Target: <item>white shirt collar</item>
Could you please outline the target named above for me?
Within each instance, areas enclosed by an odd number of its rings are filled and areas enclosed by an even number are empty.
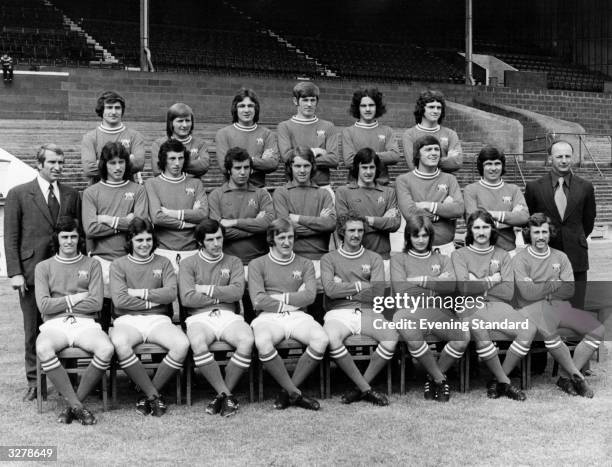
[[[48,203],[49,187],[52,184],[46,180],[39,175],[37,175],[38,184],[45,199]],[[60,203],[60,194],[58,184],[56,180],[52,185],[53,185],[55,195]]]

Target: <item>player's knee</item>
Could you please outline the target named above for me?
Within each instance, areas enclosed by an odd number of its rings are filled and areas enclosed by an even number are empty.
[[[393,321],[396,322],[401,322],[405,320],[408,320],[413,318],[413,314],[410,310],[404,309],[399,309],[393,316]]]
[[[204,334],[196,334],[192,333],[188,335],[191,348],[194,354],[199,354],[208,351],[208,346]]]
[[[39,335],[36,341],[36,353],[38,357],[41,361],[46,361],[55,356],[55,351],[51,341],[41,335]]]
[[[174,357],[180,360],[185,358],[189,350],[190,342],[184,334],[180,334],[174,341],[171,346],[170,351]]]
[[[255,333],[255,337],[254,339],[257,350],[260,355],[266,355],[272,353],[275,349],[272,339],[271,333],[265,332],[259,332]]]
[[[328,337],[329,344],[331,348],[336,348],[342,345],[343,345],[343,337],[342,333],[335,329],[331,327],[324,327],[325,331]]]
[[[250,332],[246,332],[239,336],[238,342],[236,350],[242,354],[249,354],[252,350],[255,340],[254,335]]]
[[[316,330],[318,331],[313,331],[311,335],[311,340],[310,338],[309,346],[316,351],[321,353],[325,352],[326,349],[330,341],[328,335],[321,329]]]
[[[107,339],[100,342],[100,343],[94,351],[94,354],[102,360],[106,361],[110,361],[114,353],[114,347],[111,341]]]
[[[133,348],[129,341],[127,337],[117,333],[111,334],[111,341],[113,345],[116,354],[119,359],[124,359],[133,353]]]

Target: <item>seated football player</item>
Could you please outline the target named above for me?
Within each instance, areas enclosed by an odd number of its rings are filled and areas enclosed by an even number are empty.
[[[363,247],[379,254],[383,258],[385,266],[385,281],[389,281],[389,261],[391,249],[390,238],[390,233],[397,231],[401,222],[395,191],[393,188],[378,184],[382,168],[382,162],[374,150],[368,147],[359,150],[354,156],[350,171],[352,181],[344,186],[340,186],[336,192],[336,213],[338,218],[345,215],[350,211],[360,212],[366,220],[363,238]]]
[[[550,219],[540,212],[530,215],[523,233],[528,246],[513,258],[514,275],[518,291],[518,302],[521,309],[535,324],[539,332],[544,338],[545,346],[561,368],[557,385],[568,394],[592,398],[595,394],[586,381],[581,371],[602,342],[604,335],[604,327],[591,313],[573,307],[569,301],[575,291],[573,272],[569,259],[564,252],[550,247],[549,243],[555,234]],[[569,350],[559,335],[559,328],[569,329],[584,337],[577,346],[572,360]]]
[[[197,245],[193,236],[194,229],[198,223],[208,217],[208,203],[204,188],[199,179],[186,177],[185,170],[190,164],[190,154],[181,142],[174,139],[170,139],[162,144],[159,151],[158,167],[162,173],[158,176],[147,180],[145,186],[149,202],[150,217],[155,227],[159,245],[155,253],[169,259],[177,273],[180,261],[197,253]]]
[[[321,260],[321,275],[323,286],[327,299],[328,310],[324,317],[324,328],[329,338],[331,356],[357,387],[343,395],[342,402],[348,404],[361,400],[367,401],[380,406],[385,406],[390,403],[385,395],[374,390],[370,384],[373,379],[385,366],[394,354],[398,339],[397,331],[373,324],[375,320],[384,320],[383,316],[375,314],[372,309],[373,298],[383,296],[385,287],[383,260],[377,253],[364,248],[363,242],[366,220],[356,212],[352,211],[338,218],[338,234],[343,244],[337,249],[324,255]],[[365,335],[378,341],[379,345],[371,357],[369,365],[364,374],[362,375],[344,344],[345,339],[351,335]]]
[[[254,259],[249,266],[249,292],[257,317],[251,324],[260,360],[265,368],[279,384],[282,388],[274,404],[275,408],[280,410],[285,409],[291,405],[317,411],[320,407],[319,402],[303,394],[299,388],[306,378],[321,362],[329,341],[327,335],[321,326],[305,310],[315,299],[317,289],[313,264],[309,259],[296,255],[293,250],[294,240],[294,229],[291,221],[281,218],[273,221],[266,232],[270,251],[267,255]],[[290,337],[307,346],[305,351],[299,360],[291,378],[276,348],[279,343]]]
[[[293,223],[294,237],[294,251],[299,255],[311,260],[315,268],[318,295],[314,305],[308,309],[318,322],[322,322],[323,311],[322,307],[323,295],[320,280],[320,257],[329,251],[330,235],[335,231],[336,214],[332,198],[328,190],[321,188],[315,183],[316,160],[311,148],[297,147],[288,154],[285,165],[285,171],[289,181],[283,186],[276,188],[273,195],[274,208],[277,218],[287,218]]]
[[[240,314],[239,302],[243,295],[245,284],[243,265],[239,258],[223,253],[225,229],[217,220],[205,219],[195,229],[195,239],[200,248],[198,254],[184,260],[181,264],[179,275],[179,291],[182,303],[188,316],[185,322],[196,368],[218,393],[206,409],[207,413],[213,415],[218,413],[222,416],[227,417],[235,414],[239,405],[233,394],[233,390],[242,375],[250,366],[254,339],[252,330]],[[223,379],[219,366],[208,348],[216,341],[226,342],[236,349],[226,368],[225,379]]]
[[[35,271],[35,289],[36,301],[43,320],[36,343],[36,351],[43,370],[66,401],[67,405],[58,416],[58,423],[70,424],[74,419],[85,425],[92,425],[96,423],[94,415],[81,403],[99,381],[109,367],[113,353],[113,346],[107,335],[95,320],[102,307],[103,293],[102,274],[100,264],[95,260],[80,253],[82,240],[79,235],[76,220],[69,217],[59,217],[51,240],[57,255],[37,264]],[[93,354],[93,358],[75,391],[67,373],[56,354],[67,347],[77,347]]]
[[[224,173],[226,181],[223,185],[213,190],[209,195],[210,218],[219,221],[225,230],[223,237],[223,252],[241,258],[245,271],[245,277],[248,273],[248,265],[250,261],[269,252],[266,237],[266,229],[274,218],[274,210],[271,196],[265,188],[256,188],[250,181],[253,160],[244,148],[234,147],[226,151]],[[243,295],[244,317],[248,324],[254,317],[248,292]]]
[[[462,357],[469,344],[471,334],[464,327],[464,322],[454,309],[446,308],[432,300],[431,306],[425,302],[422,306],[399,309],[392,319],[399,325],[398,332],[407,344],[410,355],[419,361],[429,375],[424,386],[424,399],[446,402],[450,399],[450,387],[446,378],[446,371]],[[405,233],[405,252],[392,256],[391,261],[391,270],[392,292],[404,296],[422,297],[424,301],[429,297],[446,297],[455,290],[455,275],[450,258],[441,254],[432,252],[434,237],[434,228],[428,216],[419,215],[407,218]],[[426,340],[429,334],[446,342],[437,362],[431,352]],[[447,326],[423,326],[423,323],[445,323]]]
[[[440,143],[435,136],[426,135],[414,141],[413,154],[414,169],[410,172],[397,177],[395,187],[400,211],[404,218],[420,214],[428,216],[434,225],[434,239],[433,250],[439,249],[440,253],[449,256],[455,250],[454,243],[456,220],[464,214],[464,206],[463,197],[457,180],[453,175],[440,171],[440,162],[441,148]]]
[[[488,211],[495,221],[495,227],[498,233],[497,246],[509,251],[511,257],[515,255],[516,239],[514,228],[524,226],[529,216],[527,205],[524,196],[517,185],[505,182],[502,178],[505,172],[506,160],[504,153],[492,146],[485,146],[479,153],[477,159],[477,168],[481,177],[479,181],[466,186],[463,193],[465,205],[466,217],[479,209]]]
[[[508,375],[527,354],[537,331],[533,323],[526,314],[508,305],[514,294],[514,276],[508,251],[496,246],[497,234],[492,216],[486,211],[476,210],[467,219],[466,246],[454,252],[451,258],[455,273],[459,292],[463,297],[474,296],[481,301],[475,300],[475,306],[466,312],[466,319],[470,319],[470,332],[475,343],[477,353],[495,377],[487,383],[487,396],[492,399],[504,396],[514,400],[523,401],[527,398],[523,391],[511,384]],[[507,338],[512,340],[502,365],[499,359],[497,349],[491,340],[489,328],[499,330]],[[510,324],[501,326],[506,321]]]
[[[258,98],[253,90],[242,88],[233,98],[231,106],[232,125],[226,126],[218,131],[215,138],[217,161],[222,173],[225,173],[226,155],[231,148],[238,147],[246,149],[252,160],[252,168],[249,181],[255,188],[266,187],[266,174],[274,172],[277,168],[280,158],[276,134],[267,128],[258,124],[260,112],[260,104]]]
[[[350,108],[350,115],[359,120],[353,125],[342,130],[342,150],[344,165],[348,168],[353,167],[353,159],[358,151],[364,148],[371,148],[381,160],[380,173],[377,182],[382,185],[389,185],[388,166],[397,164],[400,159],[399,145],[393,134],[393,130],[388,126],[379,124],[378,118],[386,113],[386,107],[383,101],[383,94],[376,87],[368,87],[354,91]],[[348,182],[356,180],[355,176],[349,172]]]
[[[125,247],[126,233],[129,222],[135,217],[148,218],[148,201],[144,187],[132,181],[131,166],[129,154],[123,145],[117,142],[109,142],[103,147],[98,164],[101,181],[83,190],[82,213],[83,227],[87,240],[87,253],[101,263],[104,285],[104,297],[103,328],[108,329],[110,314],[110,301],[109,278],[110,265],[113,260],[125,255]]]
[[[157,245],[157,239],[152,224],[147,220],[135,217],[129,224],[126,245],[127,255],[116,260],[111,264],[110,275],[110,286],[115,318],[110,333],[120,367],[142,391],[145,395],[138,400],[136,407],[137,412],[142,415],[162,416],[168,409],[160,392],[164,386],[182,367],[189,348],[189,342],[186,335],[173,324],[169,316],[169,307],[177,297],[177,282],[173,267],[168,259],[153,253]],[[133,348],[140,343],[152,343],[166,348],[168,352],[160,364],[152,381],[140,360],[135,354]]]
[[[423,136],[432,136],[440,141],[440,170],[450,173],[459,170],[462,165],[462,149],[457,133],[453,130],[442,125],[445,116],[446,106],[445,98],[440,91],[432,90],[427,90],[422,92],[416,102],[414,113],[416,125],[404,131],[402,138],[404,153],[409,169],[413,170],[415,168],[413,147],[415,142]]]
[[[158,176],[162,171],[159,167],[158,163],[159,155],[159,150],[162,144],[169,139],[174,139],[180,141],[185,146],[185,150],[189,153],[189,163],[185,165],[185,172],[187,176],[202,179],[209,169],[210,159],[206,142],[193,134],[195,125],[195,118],[191,107],[183,103],[176,103],[168,108],[166,119],[166,136],[159,138],[152,143],[151,152],[151,165],[154,176]]]

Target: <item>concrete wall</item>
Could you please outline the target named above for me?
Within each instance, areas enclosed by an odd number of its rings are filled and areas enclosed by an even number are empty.
[[[1,94],[0,118],[97,119],[94,113],[95,99],[100,92],[107,89],[114,89],[124,94],[128,101],[126,120],[164,121],[166,108],[177,100],[189,103],[196,111],[196,120],[223,123],[230,120],[229,108],[233,94],[242,86],[252,87],[259,93],[262,103],[261,123],[275,124],[293,114],[294,110],[291,100],[291,90],[296,80],[291,79],[214,74],[181,75],[174,73],[150,73],[86,69],[69,69],[69,76],[17,75],[13,83],[4,87]],[[445,83],[421,83],[407,84],[380,83],[379,87],[385,94],[388,112],[381,120],[397,129],[414,125],[413,111],[416,98],[421,91],[429,87],[440,89],[450,101],[469,106],[475,98],[486,97],[490,103],[512,106],[580,124],[589,132],[612,132],[612,95],[605,94],[549,90],[538,90],[481,86],[472,87]],[[350,81],[317,80],[321,90],[320,117],[332,120],[340,127],[353,122],[348,112],[352,92],[360,86],[371,83],[356,80]],[[471,131],[471,127],[459,119],[456,128],[461,137]]]

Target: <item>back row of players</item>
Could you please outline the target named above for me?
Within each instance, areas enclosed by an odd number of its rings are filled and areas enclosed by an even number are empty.
[[[301,394],[298,386],[322,358],[329,342],[331,355],[357,386],[342,399],[347,403],[363,399],[385,406],[387,398],[373,390],[368,384],[392,356],[399,336],[392,325],[376,329],[372,298],[383,296],[385,283],[391,278],[394,290],[413,294],[452,293],[458,280],[462,295],[485,294],[486,308],[472,311],[480,322],[526,321],[504,331],[513,340],[502,367],[485,325],[465,328],[454,311],[427,307],[400,311],[394,316],[414,358],[420,359],[432,378],[425,386],[425,398],[448,400],[449,390],[444,374],[454,360],[461,357],[471,334],[477,341],[477,351],[496,377],[488,386],[488,396],[524,400],[525,394],[511,384],[507,376],[528,350],[537,330],[545,336],[546,344],[565,372],[557,382],[566,392],[593,397],[579,370],[603,338],[602,326],[583,312],[557,300],[567,299],[573,291],[571,266],[565,254],[549,248],[550,221],[541,215],[533,215],[525,232],[532,245],[518,254],[512,267],[508,251],[514,250],[514,227],[527,224],[529,213],[519,187],[502,182],[506,158],[495,148],[487,147],[477,156],[481,181],[466,187],[463,196],[455,178],[439,169],[456,170],[462,158],[454,132],[437,126],[438,138],[421,125],[414,128],[423,135],[405,135],[404,148],[411,148],[414,170],[397,178],[395,190],[386,185],[385,157],[397,161],[390,131],[375,131],[382,104],[380,93],[369,90],[356,93],[353,106],[362,119],[344,133],[353,133],[358,146],[343,145],[350,157],[350,182],[336,191],[335,207],[329,184],[329,169],[338,158],[326,144],[334,139],[332,125],[315,117],[318,89],[310,83],[299,83],[293,91],[299,115],[279,125],[279,143],[289,182],[275,190],[273,197],[262,187],[264,171],[275,169],[279,159],[274,148],[264,147],[272,133],[256,125],[259,108],[253,92],[244,90],[234,99],[233,114],[237,123],[218,132],[217,152],[224,153],[223,166],[226,182],[206,196],[201,181],[184,173],[201,176],[208,166],[207,153],[192,135],[194,115],[181,103],[170,108],[167,139],[163,138],[153,156],[160,175],[147,181],[144,188],[131,181],[133,167],[142,169],[140,155],[128,152],[135,134],[121,125],[124,104],[120,96],[105,94],[98,103],[103,125],[85,137],[83,142],[117,138],[102,145],[94,173],[85,148],[82,155],[88,174],[102,179],[84,191],[82,217],[88,251],[97,262],[81,256],[68,239],[66,252],[62,252],[62,235],[74,239],[73,229],[57,230],[58,255],[37,267],[36,296],[47,328],[56,323],[58,329],[40,334],[37,347],[44,369],[70,403],[59,419],[65,422],[83,413],[80,401],[99,374],[107,368],[114,348],[98,328],[95,333],[101,350],[92,364],[92,379],[83,378],[84,389],[74,394],[52,371],[63,371],[54,353],[63,345],[80,343],[82,317],[98,311],[96,273],[103,278],[105,298],[114,302],[115,320],[111,336],[120,364],[147,395],[136,404],[140,413],[161,415],[166,409],[158,390],[182,365],[191,342],[196,366],[219,394],[206,410],[231,416],[238,407],[231,391],[250,361],[253,333],[236,312],[234,303],[242,297],[247,322],[251,322],[260,360],[283,388],[275,404],[280,409],[292,404],[316,410],[319,403]],[[381,342],[363,376],[342,344],[349,334],[363,332]],[[133,345],[148,340],[170,349],[152,382],[133,353]],[[291,379],[274,347],[285,337],[294,337],[308,346]],[[430,326],[418,327],[421,315],[427,321],[450,321],[438,337],[450,341],[436,362],[424,340]],[[179,271],[180,299],[188,313],[186,338],[164,315],[166,305],[177,298],[175,272]],[[224,381],[208,347],[216,339],[224,339],[237,348]],[[390,234],[400,227],[400,211],[407,222],[404,254],[394,257],[389,268]],[[586,336],[572,359],[557,333],[558,326],[569,327]],[[443,115],[443,97],[421,97],[422,118],[438,122]],[[454,252],[455,219],[468,213],[468,247]],[[342,246],[328,254],[337,217]],[[514,279],[520,285],[519,312],[506,303],[514,296]],[[44,306],[47,298],[68,297],[59,301],[68,308]],[[76,271],[59,274],[49,269],[73,264]],[[321,291],[329,298],[325,318]],[[250,292],[243,295],[246,273]],[[70,327],[63,337],[55,332]],[[97,327],[87,320],[85,330]],[[48,320],[51,316],[71,319]]]

